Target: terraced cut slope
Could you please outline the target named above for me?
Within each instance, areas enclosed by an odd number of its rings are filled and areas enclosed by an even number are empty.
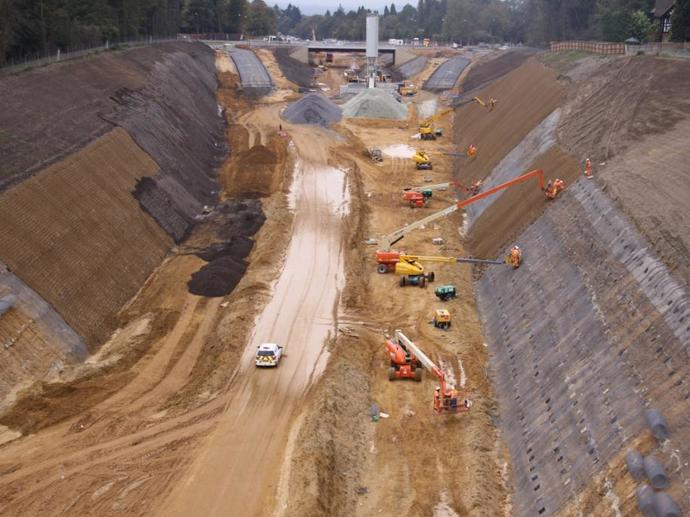
[[[142,210],[133,195],[138,180],[152,176],[159,172],[158,166],[132,139],[125,130],[117,128],[89,146],[7,191],[0,198],[0,259],[51,304],[88,343],[95,344],[107,335],[108,327],[103,324],[103,318],[114,313],[137,291],[153,268],[159,264],[172,243],[162,228]]]

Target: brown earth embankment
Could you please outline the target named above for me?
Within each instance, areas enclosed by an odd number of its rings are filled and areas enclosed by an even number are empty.
[[[639,486],[626,471],[622,457],[632,448],[657,456],[671,473],[668,492],[684,511],[689,506],[682,481],[687,478],[687,466],[677,464],[672,454],[687,455],[687,420],[682,416],[687,400],[688,291],[683,240],[687,233],[673,223],[682,219],[690,186],[686,180],[687,161],[681,135],[687,124],[684,63],[674,63],[676,74],[663,59],[656,63],[624,59],[583,69],[577,79],[564,79],[558,143],[532,160],[527,170],[541,167],[551,176],[566,178],[567,188],[555,201],[546,202],[535,186],[526,184],[509,189],[486,208],[469,235],[470,252],[493,255],[515,241],[523,248],[524,264],[517,270],[487,268],[474,284],[490,359],[491,376],[499,403],[498,425],[511,453],[512,511],[518,514],[636,513],[635,489]],[[647,408],[659,408],[673,430],[668,443],[654,441],[644,421]],[[510,74],[489,88],[517,90],[528,85],[539,100],[541,83],[526,76],[508,83]],[[595,161],[595,179],[582,177],[581,162],[588,155]],[[652,70],[667,74],[667,82],[656,90],[647,83]],[[494,127],[513,126],[508,112],[495,111]],[[459,125],[467,141],[478,136],[475,127]],[[654,99],[661,93],[667,95],[665,108]],[[658,171],[673,169],[675,174]]]
[[[153,268],[157,266],[173,243],[162,228],[142,210],[132,194],[139,179],[155,175],[159,170],[158,166],[132,139],[124,130],[118,128],[100,138],[80,152],[61,161],[4,193],[0,198],[0,251],[2,260],[19,276],[60,312],[67,322],[92,345],[103,339],[112,325],[104,322],[135,294]]]

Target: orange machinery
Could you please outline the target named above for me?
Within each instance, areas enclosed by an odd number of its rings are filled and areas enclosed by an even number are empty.
[[[409,233],[414,230],[427,225],[438,219],[449,215],[475,202],[490,196],[502,190],[534,178],[538,180],[540,190],[543,191],[548,199],[555,199],[565,186],[563,180],[557,179],[549,182],[546,187],[544,183],[544,173],[543,169],[536,169],[511,180],[491,188],[434,213],[428,216],[394,231],[380,239],[382,246],[381,250],[377,251],[377,258],[381,252],[390,252],[392,246]]]
[[[461,398],[455,387],[447,383],[445,373],[425,355],[417,345],[404,335],[401,330],[396,329],[393,337],[386,336],[385,345],[391,359],[391,367],[389,371],[389,379],[412,378],[420,382],[422,366],[431,372],[439,381],[439,385],[434,392],[433,409],[437,414],[449,414],[463,412],[469,410],[472,405],[471,400]]]

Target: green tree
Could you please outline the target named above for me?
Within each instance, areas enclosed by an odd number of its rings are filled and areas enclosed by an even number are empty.
[[[263,0],[255,0],[248,5],[246,23],[246,30],[252,35],[267,35],[276,33],[277,21],[275,13]]]
[[[633,13],[631,18],[630,35],[636,38],[640,41],[644,41],[652,29],[652,24],[648,16],[645,12],[638,10]]]
[[[690,40],[690,0],[676,0],[675,6],[671,18],[671,33],[670,40],[678,42],[682,42]]]
[[[228,0],[224,8],[223,25],[225,30],[230,33],[235,35],[240,34],[243,32],[247,6],[246,0]]]

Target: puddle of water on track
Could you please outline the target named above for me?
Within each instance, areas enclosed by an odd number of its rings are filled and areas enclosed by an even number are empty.
[[[334,308],[345,282],[344,265],[342,250],[342,220],[349,212],[350,195],[347,187],[345,171],[330,166],[318,166],[297,161],[289,199],[295,214],[292,237],[286,253],[283,269],[273,288],[273,296],[257,319],[253,336],[243,355],[241,371],[252,370],[256,346],[265,342],[275,342],[284,347],[285,358],[275,372],[280,388],[298,394],[320,375],[329,359],[324,345],[335,329]]]
[[[396,144],[380,148],[384,155],[395,158],[412,158],[415,153],[415,149],[409,145],[403,144]]]

